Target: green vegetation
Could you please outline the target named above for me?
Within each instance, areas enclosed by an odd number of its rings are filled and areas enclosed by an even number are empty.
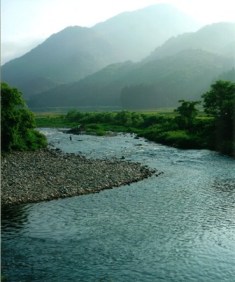
[[[25,104],[21,94],[16,88],[11,88],[5,83],[1,83],[1,147],[2,151],[21,150],[34,150],[46,146],[47,142],[45,137],[37,131],[35,130],[35,126],[36,126],[33,114],[28,109]]]
[[[234,143],[235,105],[235,93],[234,95],[235,84],[229,81],[218,81],[211,86],[211,90],[207,92],[203,95],[203,102],[204,112],[199,112],[198,107],[201,102],[180,100],[178,108],[173,112],[132,112],[128,111],[112,112],[81,112],[74,110],[69,111],[66,115],[40,115],[36,117],[37,126],[42,127],[68,127],[80,130],[90,134],[105,135],[108,131],[119,132],[127,132],[134,133],[149,140],[180,148],[188,149],[192,148],[216,150],[235,157]]]
[[[117,132],[125,132],[134,133],[141,137],[145,137],[149,140],[176,147],[183,148],[206,148],[206,142],[202,142],[203,136],[202,132],[204,127],[211,119],[203,117],[205,116],[197,118],[194,125],[190,129],[184,128],[179,123],[180,117],[174,113],[141,113],[125,111],[117,112],[83,113],[74,110],[65,115],[58,116],[51,114],[53,115],[40,116],[36,117],[36,122],[39,127],[71,127],[76,132],[84,131],[89,134],[105,135],[108,131]]]
[[[200,104],[200,102],[194,101],[188,101],[180,100],[178,101],[182,104],[174,111],[177,112],[179,114],[176,120],[179,126],[189,130],[194,126],[195,120],[196,117],[198,113],[198,109],[196,109],[196,105]]]
[[[63,114],[48,113],[44,114],[35,114],[35,118],[36,124],[38,128],[49,127],[54,128],[67,127],[71,127],[76,126],[77,123],[76,122],[72,122]]]
[[[211,125],[211,130],[210,134],[214,140],[213,145],[214,145],[214,149],[222,152],[226,154],[235,155],[235,145],[234,141],[235,137],[235,84],[229,81],[225,81],[219,80],[211,86],[211,89],[203,95],[205,112],[213,117],[213,121]]]

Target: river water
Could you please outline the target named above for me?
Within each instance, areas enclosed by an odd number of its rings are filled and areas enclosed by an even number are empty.
[[[137,183],[94,194],[40,203],[23,205],[2,211],[2,274],[7,281],[128,281],[235,281],[235,160],[207,150],[180,150],[149,142],[143,139],[136,139],[131,134],[106,137],[100,137],[83,135],[73,136],[71,142],[68,135],[56,130],[43,129],[51,143],[55,146],[67,152],[78,152],[90,158],[124,158],[128,160],[140,162],[163,172],[159,177],[153,176]]]

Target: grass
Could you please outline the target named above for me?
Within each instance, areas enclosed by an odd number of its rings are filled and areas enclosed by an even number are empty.
[[[37,115],[35,116],[36,126],[40,128],[41,127],[47,127],[58,128],[65,127],[65,128],[69,127],[73,127],[77,124],[74,122],[69,121],[66,117],[66,115],[48,114],[44,115],[44,114],[42,115]]]
[[[149,140],[174,147],[185,149],[209,149],[216,150],[213,129],[213,119],[200,112],[189,128],[185,128],[176,120],[177,113],[168,111],[165,112],[161,111],[152,111],[130,112],[125,111],[111,112],[78,112],[74,110],[66,114],[50,113],[36,114],[35,118],[37,127],[66,128],[73,128],[81,125],[83,129],[86,133],[101,136],[105,135],[109,132],[117,132],[134,133]],[[231,146],[229,143],[229,149]]]

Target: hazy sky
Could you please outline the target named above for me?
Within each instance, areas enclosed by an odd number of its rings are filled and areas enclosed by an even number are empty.
[[[231,21],[235,22],[235,0],[1,0],[1,52],[2,64],[13,58],[21,55],[34,47],[52,34],[57,32],[68,26],[75,25],[90,27],[97,23],[105,20],[124,11],[133,11],[151,5],[164,2],[172,4],[205,24],[213,22],[226,21]]]

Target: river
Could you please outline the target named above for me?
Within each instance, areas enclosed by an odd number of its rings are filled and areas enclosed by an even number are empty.
[[[159,177],[154,176],[139,182],[95,194],[13,207],[2,212],[2,274],[6,281],[82,281],[86,282],[95,281],[177,281],[204,281],[235,281],[235,163],[233,159],[208,150],[181,150],[138,139],[129,134],[104,137],[81,135],[72,135],[71,142],[68,135],[54,129],[42,129],[51,144],[67,152],[73,152],[82,154],[89,158],[124,158],[128,160],[140,162],[163,172]]]

